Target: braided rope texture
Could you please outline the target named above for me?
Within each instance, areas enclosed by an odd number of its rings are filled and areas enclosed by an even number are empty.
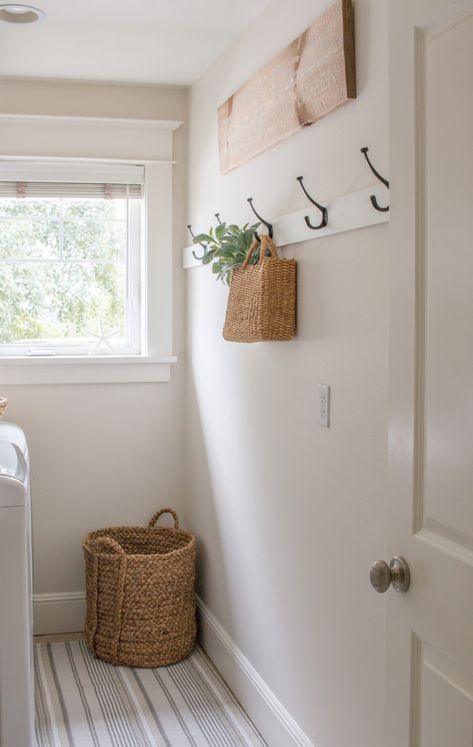
[[[1,397],[0,398],[0,418],[3,416],[6,410],[8,403],[8,399]]]
[[[297,267],[295,259],[284,259],[279,257],[275,246],[269,236],[261,234],[260,258],[256,264],[248,264],[259,245],[257,241],[252,243],[243,266],[233,270],[223,334],[225,340],[234,342],[285,341],[292,339],[296,328],[296,275]],[[271,251],[270,256],[266,256],[267,250]]]
[[[98,530],[88,534],[83,543],[85,560],[87,609],[85,637],[88,648],[99,658],[117,665],[153,668],[173,664],[189,656],[194,647],[196,634],[195,581],[195,536],[189,532],[179,529],[177,515],[170,509],[163,509],[153,517],[148,527],[115,527]],[[164,511],[172,513],[175,518],[175,528],[156,527],[154,523]]]

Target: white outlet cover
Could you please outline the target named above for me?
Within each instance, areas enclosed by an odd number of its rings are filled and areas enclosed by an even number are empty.
[[[326,428],[330,428],[330,386],[322,383],[319,383],[319,421],[320,425]]]

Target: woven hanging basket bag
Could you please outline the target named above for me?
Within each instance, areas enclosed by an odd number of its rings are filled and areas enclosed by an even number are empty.
[[[85,558],[87,610],[85,633],[86,645],[97,657],[117,665],[140,667],[158,667],[173,664],[189,656],[194,646],[196,633],[195,597],[194,592],[195,570],[195,536],[189,532],[179,529],[178,515],[171,509],[165,508],[157,512],[150,521],[148,527],[116,527],[98,530],[87,535],[83,544]],[[171,513],[174,519],[174,529],[156,526],[157,521],[163,513]]]
[[[284,259],[279,257],[274,243],[268,235],[260,235],[259,240],[255,239],[248,252],[243,265],[233,270],[223,334],[224,340],[238,342],[279,341],[289,341],[295,333],[296,321],[296,261],[292,259]],[[259,258],[256,264],[250,264],[251,259],[259,248]]]

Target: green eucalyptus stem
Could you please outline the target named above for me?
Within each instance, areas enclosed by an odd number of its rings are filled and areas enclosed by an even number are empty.
[[[193,257],[204,264],[212,264],[212,272],[225,284],[230,285],[233,269],[242,265],[255,236],[255,232],[261,223],[245,224],[242,228],[235,224],[222,223],[210,228],[208,234],[202,233],[193,238],[193,244],[205,244],[203,256],[199,256],[193,251]],[[256,251],[251,260],[252,264],[257,263],[260,253]]]

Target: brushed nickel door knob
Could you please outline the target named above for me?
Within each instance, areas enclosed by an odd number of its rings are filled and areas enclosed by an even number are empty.
[[[389,565],[383,560],[376,561],[372,566],[370,572],[370,581],[375,590],[380,593],[385,593],[391,584],[395,592],[404,593],[408,591],[410,584],[410,573],[408,565],[404,558],[396,556],[391,561]]]

